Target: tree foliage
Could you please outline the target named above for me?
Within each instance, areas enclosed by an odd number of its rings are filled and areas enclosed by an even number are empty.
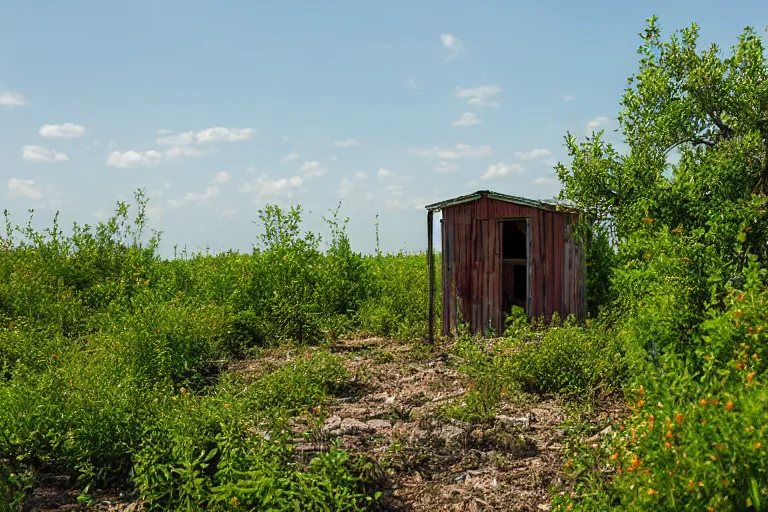
[[[622,155],[601,130],[581,142],[568,132],[565,142],[573,161],[569,167],[559,163],[557,171],[564,186],[560,197],[574,202],[587,212],[586,218],[594,231],[608,230],[614,243],[625,243],[635,232],[655,223],[690,233],[702,229],[697,236],[702,242],[715,245],[724,264],[745,265],[747,252],[757,255],[762,263],[768,262],[768,218],[766,214],[766,195],[768,191],[768,65],[763,44],[753,28],[747,27],[726,57],[715,43],[704,49],[699,49],[699,30],[696,24],[672,34],[668,40],[662,40],[657,18],[653,16],[641,36],[639,71],[628,80],[629,84],[622,98],[618,127],[629,150]],[[733,251],[737,243],[745,251]]]

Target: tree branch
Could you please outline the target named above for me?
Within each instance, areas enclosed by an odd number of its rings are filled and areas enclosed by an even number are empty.
[[[734,132],[732,128],[725,124],[719,116],[715,110],[707,112],[714,123],[720,131],[721,138],[726,140],[730,139],[734,136]]]

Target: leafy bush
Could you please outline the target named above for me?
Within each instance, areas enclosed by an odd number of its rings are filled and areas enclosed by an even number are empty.
[[[595,473],[607,467],[612,475],[609,480],[595,479],[581,484],[575,491],[588,490],[586,499],[561,501],[562,510],[607,510],[616,506],[653,510],[765,510],[768,506],[768,459],[765,455],[768,431],[768,389],[765,384],[768,371],[765,361],[768,319],[768,291],[764,281],[766,273],[754,263],[748,270],[744,290],[733,290],[725,299],[727,307],[701,324],[696,364],[687,363],[674,353],[661,357],[658,370],[638,375],[630,395],[635,403],[633,415],[596,449],[578,451],[572,466],[573,471],[587,470]]]
[[[159,425],[150,429],[135,456],[133,479],[140,495],[151,509],[198,510],[202,509],[225,510],[365,510],[361,505],[367,501],[362,491],[363,481],[352,472],[348,454],[332,449],[305,465],[299,464],[293,455],[289,437],[279,430],[264,432],[260,437],[250,434],[241,418],[242,411],[230,406],[235,401],[221,395],[210,398],[183,396],[161,418]]]
[[[549,329],[539,333],[528,331],[504,341],[502,350],[508,355],[502,357],[499,364],[508,378],[527,391],[549,393],[557,392],[578,396],[588,393],[597,394],[601,388],[604,393],[618,388],[623,371],[623,350],[613,332],[596,322],[589,326],[567,324],[563,327],[559,326],[556,315]]]
[[[611,301],[600,318],[626,351],[624,390],[634,407],[634,413],[594,445],[575,444],[570,462],[573,492],[555,496],[556,510],[768,510],[767,459],[763,456],[766,417],[765,344],[768,249],[768,166],[766,120],[768,60],[761,41],[750,27],[745,30],[729,56],[722,57],[716,45],[699,52],[696,24],[663,40],[654,16],[642,36],[640,72],[630,78],[619,120],[628,152],[622,156],[598,134],[579,144],[570,136],[566,139],[573,161],[570,170],[561,164],[557,170],[565,186],[562,194],[587,210],[585,229],[597,231],[607,228],[616,251],[604,259],[612,266],[610,274]],[[667,162],[672,151],[679,155],[678,163]]]
[[[277,410],[281,414],[298,414],[306,407],[320,403],[323,399],[338,392],[347,381],[347,372],[339,357],[325,352],[305,354],[254,382],[249,384],[242,398],[243,403],[253,411],[262,414]]]

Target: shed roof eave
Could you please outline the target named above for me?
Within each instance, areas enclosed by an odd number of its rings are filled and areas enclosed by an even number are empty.
[[[566,212],[579,213],[578,209],[571,206],[537,200],[533,200],[521,197],[508,195],[485,190],[474,192],[474,193],[446,200],[428,205],[425,208],[430,211],[439,211],[445,208],[479,200],[484,194],[490,199],[497,200],[529,207],[554,211],[562,211]]]

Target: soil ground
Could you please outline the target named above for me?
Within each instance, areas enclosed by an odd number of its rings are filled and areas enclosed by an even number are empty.
[[[314,425],[306,418],[294,418],[298,456],[308,458],[336,441],[351,453],[369,455],[387,472],[380,477],[385,489],[377,509],[400,511],[549,511],[548,494],[552,485],[562,483],[563,447],[569,438],[594,434],[621,414],[621,407],[607,402],[578,420],[589,428],[578,430],[564,426],[569,416],[566,405],[557,399],[522,394],[503,402],[494,418],[481,424],[471,424],[453,419],[444,413],[446,405],[460,403],[472,383],[454,367],[449,352],[436,356],[421,345],[374,338],[337,341],[331,349],[342,355],[351,376],[348,396],[337,397],[327,407],[324,423]],[[76,503],[77,491],[68,491],[64,482],[52,478],[35,489],[28,510],[50,511],[86,510]],[[254,378],[291,360],[290,350],[279,349],[256,359],[239,362],[228,369]],[[140,504],[125,502],[118,493],[101,495],[89,510],[140,510]],[[309,439],[299,434],[311,432]]]

